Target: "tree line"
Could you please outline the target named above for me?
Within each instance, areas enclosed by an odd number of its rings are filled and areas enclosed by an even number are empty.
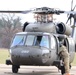
[[[0,47],[5,48],[10,48],[10,44],[13,36],[15,35],[15,33],[22,31],[22,27],[21,24],[22,26],[21,19],[21,18],[17,16],[15,16],[15,14],[10,15],[12,14],[4,15],[3,13],[0,17]]]

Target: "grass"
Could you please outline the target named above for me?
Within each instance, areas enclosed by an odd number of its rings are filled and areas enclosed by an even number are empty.
[[[8,59],[9,55],[8,49],[0,49],[0,64],[5,64],[6,59]],[[75,57],[73,63],[71,64],[76,66],[76,55],[75,53]]]
[[[0,49],[0,64],[5,64],[5,62],[9,55],[8,49],[2,49],[4,48]]]

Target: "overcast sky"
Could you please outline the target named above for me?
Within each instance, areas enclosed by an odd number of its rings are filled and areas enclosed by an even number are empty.
[[[71,0],[0,0],[0,9],[5,9],[3,10],[7,9],[5,10],[12,10],[10,9],[15,10],[15,9],[18,10],[25,10],[30,8],[39,7],[47,6],[50,7],[60,8],[65,10],[65,8],[68,9],[70,9]],[[75,0],[73,1],[74,3],[75,5]]]
[[[0,0],[0,10],[25,10],[38,7],[43,7],[44,6],[54,8],[58,8],[62,10],[68,10],[68,12],[71,8],[71,0]],[[24,23],[24,17],[27,15],[22,14],[24,15],[19,15],[22,16],[23,21]],[[73,4],[74,2],[73,7],[74,7],[76,3],[76,0],[73,0]],[[32,18],[28,19],[31,20],[31,19]],[[29,17],[30,17],[30,16],[29,15]]]

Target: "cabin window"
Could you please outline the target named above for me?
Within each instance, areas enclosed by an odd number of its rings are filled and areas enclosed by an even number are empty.
[[[51,49],[55,49],[56,47],[56,42],[54,37],[52,35],[51,40]]]
[[[16,35],[14,38],[13,42],[12,43],[11,47],[18,45],[24,45],[25,40],[26,36],[20,35]]]

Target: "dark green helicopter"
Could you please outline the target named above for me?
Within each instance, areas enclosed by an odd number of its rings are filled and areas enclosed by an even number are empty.
[[[67,11],[57,10],[53,8],[44,7],[33,9],[35,10],[19,11],[2,11],[0,10],[1,13],[21,13],[26,14],[30,12],[33,12],[35,15],[34,16],[36,20],[36,22],[32,23],[25,22],[23,29],[23,31],[15,34],[11,43],[10,50],[9,49],[11,59],[7,60],[6,59],[6,64],[8,65],[12,65],[12,71],[13,73],[17,73],[19,68],[20,68],[21,65],[27,65],[44,66],[50,66],[50,65],[58,67],[60,70],[60,62],[59,49],[59,45],[62,39],[65,39],[65,43],[69,53],[70,57],[69,67],[70,65],[71,67],[71,64],[74,58],[75,54],[76,47],[75,49],[76,41],[76,12],[74,10],[76,6],[75,4],[75,7],[72,9],[71,7],[71,11]],[[63,14],[69,14],[69,16],[67,22],[72,18],[74,19],[74,23],[71,27],[71,25],[64,24],[63,22],[53,22],[53,15],[56,14],[58,15]]]

